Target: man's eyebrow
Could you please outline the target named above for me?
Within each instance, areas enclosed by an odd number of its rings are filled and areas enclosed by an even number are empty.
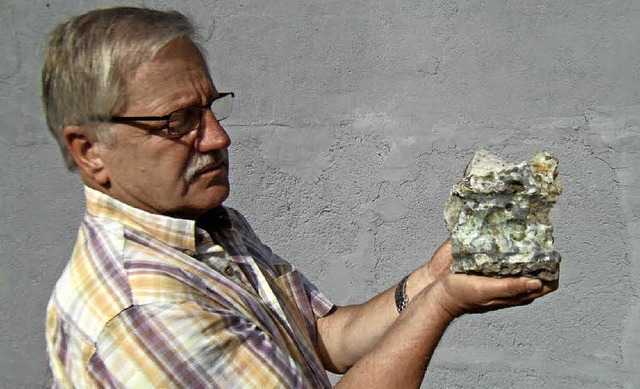
[[[167,114],[168,115],[176,111],[196,107],[201,107],[205,106],[210,103],[218,97],[219,93],[217,91],[215,92],[208,93],[204,104],[202,103],[201,97],[195,97],[187,102],[183,104],[178,108],[174,110]]]

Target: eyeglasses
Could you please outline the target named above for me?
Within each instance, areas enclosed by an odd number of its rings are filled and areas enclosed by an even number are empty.
[[[218,97],[204,106],[183,108],[164,116],[145,116],[129,117],[117,116],[111,117],[109,121],[117,123],[122,123],[140,121],[166,121],[165,125],[157,131],[163,131],[170,137],[176,138],[184,135],[200,127],[203,110],[210,109],[217,120],[221,121],[225,119],[230,115],[233,104],[234,92],[225,92],[219,93]]]

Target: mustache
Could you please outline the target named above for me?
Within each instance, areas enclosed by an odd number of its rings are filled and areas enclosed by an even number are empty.
[[[220,150],[215,150],[209,153],[203,154],[199,153],[193,154],[188,162],[187,166],[183,175],[184,178],[187,183],[191,183],[200,172],[210,167],[221,163],[227,165],[228,165],[228,153],[226,149],[222,149]]]

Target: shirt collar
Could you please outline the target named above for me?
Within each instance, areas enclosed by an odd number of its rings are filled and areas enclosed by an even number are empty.
[[[114,220],[131,229],[142,232],[180,250],[196,250],[196,224],[194,220],[174,218],[147,212],[126,204],[92,188],[85,186],[85,193],[88,213],[95,217]],[[198,225],[208,231],[217,228],[230,228],[229,216],[225,208],[221,206],[211,210],[200,218]]]

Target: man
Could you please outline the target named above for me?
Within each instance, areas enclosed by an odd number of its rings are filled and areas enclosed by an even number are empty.
[[[419,387],[434,349],[449,323],[463,313],[480,312],[529,302],[555,288],[527,278],[498,279],[449,274],[450,244],[446,241],[429,262],[385,292],[358,306],[334,306],[289,263],[278,257],[256,237],[246,220],[236,211],[222,206],[229,193],[227,150],[231,142],[220,122],[228,116],[234,94],[217,90],[209,74],[206,61],[195,42],[193,25],[182,14],[135,8],[117,8],[88,12],[61,25],[52,33],[43,70],[43,96],[49,128],[58,141],[69,169],[77,169],[85,186],[87,209],[71,259],[54,289],[47,312],[47,349],[55,387],[329,387],[325,369],[343,374],[339,387]]]

